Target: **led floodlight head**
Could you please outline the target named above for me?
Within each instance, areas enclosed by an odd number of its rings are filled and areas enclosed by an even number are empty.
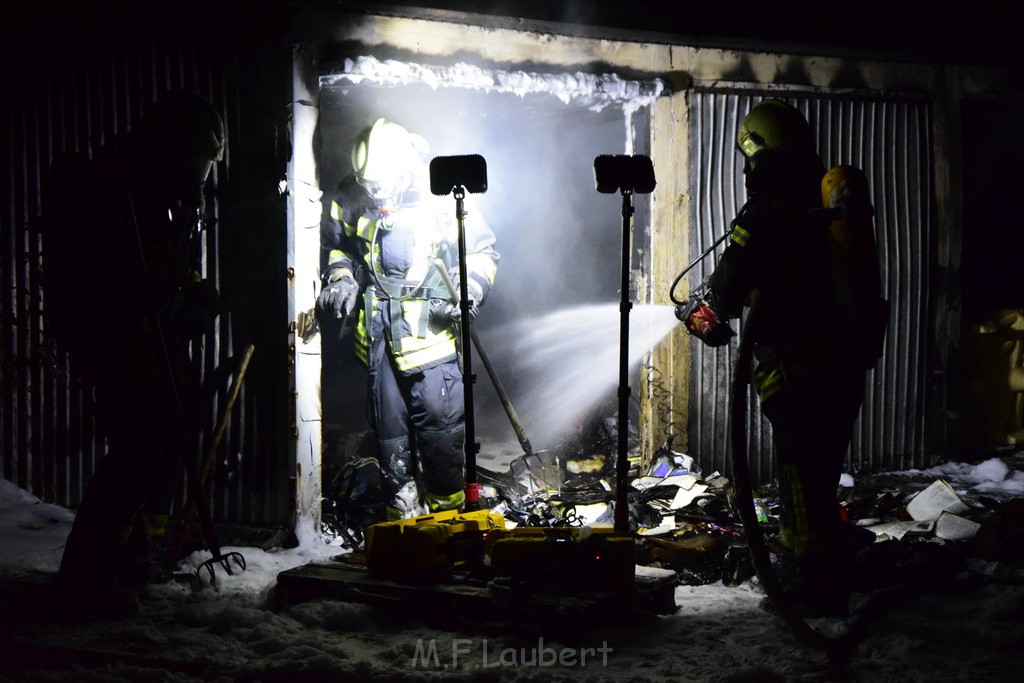
[[[655,187],[655,177],[651,160],[646,155],[600,155],[594,159],[594,174],[597,191],[603,193],[613,193],[617,191],[639,193],[644,194],[652,192]]]
[[[431,160],[429,168],[431,193],[438,196],[444,196],[449,194],[457,187],[463,187],[468,193],[484,193],[487,189],[487,175],[485,158],[478,154],[436,157]]]

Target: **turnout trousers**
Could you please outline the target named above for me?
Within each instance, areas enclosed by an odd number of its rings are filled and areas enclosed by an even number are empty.
[[[771,423],[776,457],[782,517],[781,541],[795,556],[798,588],[813,595],[842,597],[848,591],[849,535],[840,514],[837,491],[852,432],[864,398],[864,372],[860,368],[835,364],[792,382],[762,404],[763,412]]]
[[[381,471],[383,499],[388,519],[400,519],[436,511],[460,508],[464,501],[465,423],[463,381],[457,360],[453,359],[408,373],[400,372],[389,352],[389,342],[379,328],[371,339],[368,368],[368,418],[377,438],[377,455]]]

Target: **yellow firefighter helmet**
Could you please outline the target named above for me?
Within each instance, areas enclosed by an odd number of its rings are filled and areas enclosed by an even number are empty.
[[[357,181],[378,204],[394,201],[397,196],[408,188],[425,162],[430,147],[422,136],[410,132],[397,123],[379,117],[373,124],[360,131],[356,137],[351,154],[352,167]]]
[[[815,146],[814,136],[806,119],[796,108],[778,99],[765,99],[752,108],[742,121],[737,135],[737,148],[748,159],[753,160],[756,155],[765,150],[775,150],[800,149],[813,150]]]

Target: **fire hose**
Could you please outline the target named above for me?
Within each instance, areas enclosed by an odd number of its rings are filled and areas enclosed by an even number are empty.
[[[670,287],[669,294],[670,299],[674,304],[681,305],[685,303],[685,301],[677,299],[675,295],[675,289],[686,274],[690,271],[705,258],[709,255],[724,241],[732,234],[732,227],[731,227],[678,274]]]

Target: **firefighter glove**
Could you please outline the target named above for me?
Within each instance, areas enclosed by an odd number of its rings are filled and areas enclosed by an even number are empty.
[[[438,300],[437,304],[432,303],[432,313],[439,323],[460,321],[462,316],[461,304],[450,301],[442,301]],[[474,320],[479,313],[484,296],[484,290],[480,283],[470,275],[467,279],[467,290],[469,301],[470,320]],[[458,267],[453,267],[449,272],[449,277],[457,289],[461,288]]]
[[[461,320],[462,316],[462,309],[460,304],[448,302],[446,306],[446,314],[452,321],[457,322]],[[478,301],[471,296],[469,302],[469,308],[470,320],[475,320],[480,311],[480,305]]]
[[[448,300],[436,299],[431,299],[430,304],[430,313],[431,321],[435,326],[446,327],[461,321],[461,305]],[[474,320],[479,312],[479,303],[470,296],[470,320]]]
[[[325,278],[326,282],[317,299],[316,306],[318,313],[338,319],[347,318],[354,310],[359,291],[358,285],[350,273],[346,270],[336,270],[328,273]]]

